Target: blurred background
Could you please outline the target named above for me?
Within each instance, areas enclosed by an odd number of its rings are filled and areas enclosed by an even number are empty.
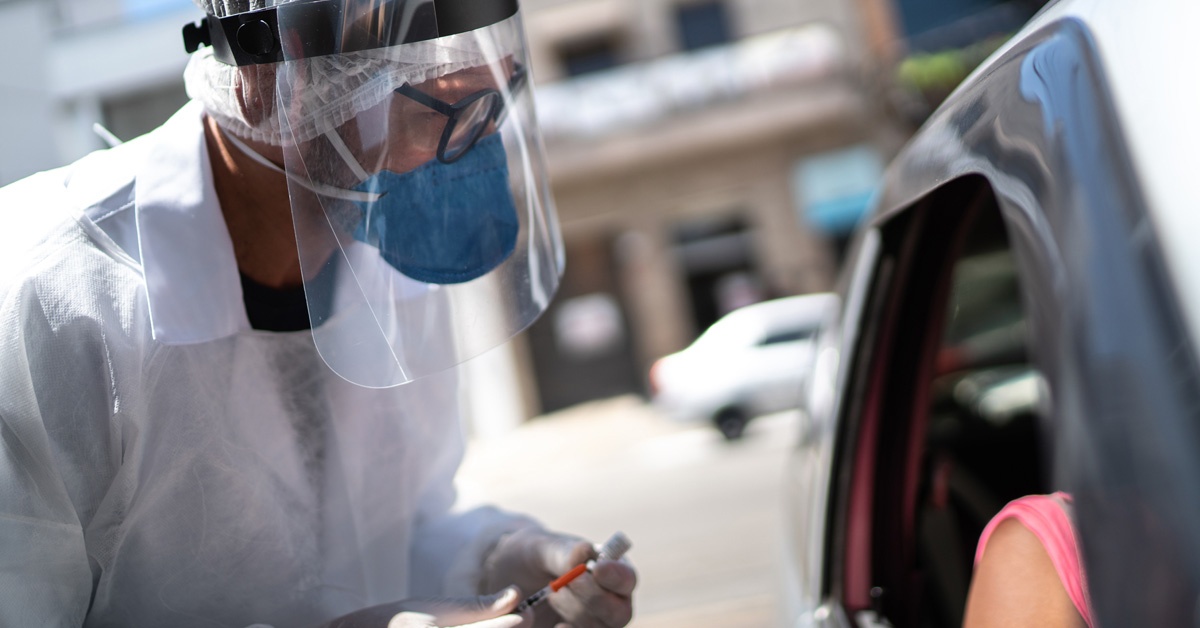
[[[643,579],[634,626],[775,626],[775,540],[780,536],[779,487],[799,410],[793,407],[752,422],[741,439],[728,441],[708,424],[671,421],[655,399],[654,364],[686,347],[723,315],[754,302],[833,290],[850,236],[864,214],[887,162],[954,86],[1042,6],[1042,0],[522,0],[539,108],[567,253],[567,272],[555,304],[526,334],[466,366],[463,388],[473,446],[462,475],[463,497],[528,510],[555,526],[603,539],[618,527],[631,534]],[[181,26],[202,16],[189,0],[0,0],[0,186],[106,146],[93,127],[98,123],[123,140],[155,128],[185,102]]]

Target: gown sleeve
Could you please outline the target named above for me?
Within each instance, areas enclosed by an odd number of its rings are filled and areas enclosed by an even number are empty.
[[[105,480],[102,473],[82,473],[82,464],[105,456],[108,412],[96,405],[95,389],[83,390],[66,385],[71,370],[94,366],[79,361],[88,348],[76,343],[73,312],[57,306],[61,295],[46,295],[46,273],[57,270],[45,260],[0,237],[0,323],[0,626],[82,626],[91,600],[93,576],[87,551],[80,503],[95,502]],[[11,218],[13,196],[19,186],[0,196],[0,220]]]
[[[412,548],[412,583],[410,593],[415,596],[472,596],[492,592],[480,591],[484,562],[501,537],[516,530],[541,525],[530,517],[505,511],[491,505],[465,509],[458,506],[454,478],[464,454],[465,440],[461,420],[447,420],[439,423],[446,428],[435,441],[441,444],[431,466],[429,479],[420,498]],[[453,408],[454,417],[458,417],[457,387],[452,378],[434,377],[428,383],[432,397],[426,401],[430,408]]]

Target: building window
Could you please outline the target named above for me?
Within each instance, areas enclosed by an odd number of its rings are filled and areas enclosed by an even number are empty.
[[[137,22],[160,17],[171,12],[196,10],[194,4],[186,0],[52,0],[50,4],[59,26],[67,29],[88,27],[99,24],[125,22]]]
[[[914,52],[934,52],[965,47],[988,38],[1010,34],[1017,30],[1046,4],[1046,0],[898,0],[895,4],[898,19],[907,42],[907,48]]]
[[[559,56],[566,74],[571,77],[609,69],[619,65],[618,54],[618,49],[615,39],[610,37],[597,37],[565,44],[559,47]]]
[[[105,99],[102,103],[103,125],[114,135],[122,141],[127,141],[157,128],[189,101],[182,80],[147,89]]]
[[[732,40],[726,8],[724,2],[703,2],[686,4],[677,7],[677,23],[681,45],[684,50],[692,50],[726,43]]]
[[[674,255],[684,274],[689,293],[695,331],[703,331],[722,316],[735,308],[768,298],[763,280],[756,263],[754,236],[751,227],[741,217],[753,213],[748,210],[735,210],[726,215],[680,223],[674,229]]]

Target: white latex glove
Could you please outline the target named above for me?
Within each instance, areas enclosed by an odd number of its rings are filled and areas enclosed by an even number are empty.
[[[596,557],[596,551],[592,543],[578,537],[553,533],[536,528],[525,528],[503,537],[486,559],[482,586],[486,591],[514,584],[529,594],[537,591],[574,567]],[[620,628],[628,624],[632,617],[632,595],[637,579],[636,572],[628,562],[603,560],[597,562],[592,572],[581,575],[564,588],[550,596],[548,601],[535,609],[534,624],[537,628],[566,624],[575,628]]]
[[[472,598],[445,598],[437,599],[415,598],[369,608],[349,614],[325,624],[322,628],[510,628],[529,625],[528,616],[510,614],[524,597],[516,587],[509,587],[496,594]]]

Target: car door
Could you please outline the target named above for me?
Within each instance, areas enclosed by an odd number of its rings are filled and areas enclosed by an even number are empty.
[[[970,568],[968,544],[991,515],[986,494],[968,470],[948,471],[956,457],[977,458],[981,452],[964,450],[962,443],[945,443],[926,452],[931,407],[945,412],[952,378],[994,386],[1028,375],[1016,266],[993,198],[973,179],[959,182],[866,233],[858,244],[842,316],[821,335],[800,443],[790,463],[792,564],[804,566],[790,574],[794,588],[802,587],[807,597],[794,603],[793,614],[802,623],[839,625],[844,621],[870,622],[873,615],[900,623],[923,607],[920,598],[950,599],[960,606]],[[1038,477],[1030,407],[1009,431],[1013,446],[991,454],[1010,464],[1022,457],[1027,477]],[[917,539],[939,533],[963,539],[934,545],[954,552],[929,552]],[[930,495],[935,480],[944,484],[954,478],[954,517],[943,494]],[[1003,487],[993,502],[1039,487],[1034,480]],[[964,427],[941,421],[939,430],[967,429],[966,442],[980,438],[980,419]],[[942,572],[926,587],[914,582],[940,565]],[[957,523],[958,510],[970,517]],[[936,496],[942,511],[929,505]]]
[[[877,300],[860,326],[866,331],[854,351],[834,453],[826,575],[827,596],[861,624],[944,627],[961,626],[976,540],[986,523],[1006,502],[1024,495],[1046,492],[1051,485],[1044,470],[1042,451],[1046,386],[1029,350],[1025,296],[1016,250],[994,194],[981,178],[969,177],[947,185],[880,226],[880,253],[870,290]]]
[[[1195,345],[1187,331],[1173,283],[1187,272],[1166,267],[1154,230],[1154,215],[1125,144],[1088,26],[1075,18],[1035,25],[952,99],[890,169],[880,214],[862,237],[840,322],[826,334],[808,397],[809,414],[793,464],[792,536],[802,600],[796,625],[959,626],[978,526],[1006,500],[1024,493],[1064,489],[1076,497],[1077,524],[1097,617],[1106,625],[1187,625],[1195,622],[1200,578],[1200,422]]]

